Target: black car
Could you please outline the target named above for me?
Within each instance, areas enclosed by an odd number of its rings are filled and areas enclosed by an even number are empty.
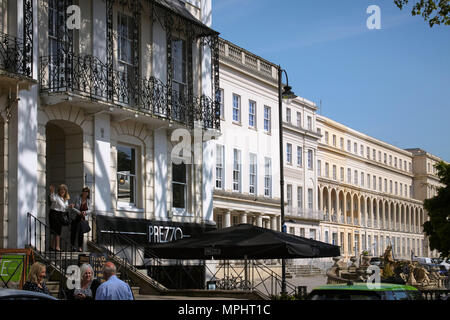
[[[59,300],[51,296],[46,294],[35,292],[23,290],[12,289],[0,288],[0,300],[54,300]]]

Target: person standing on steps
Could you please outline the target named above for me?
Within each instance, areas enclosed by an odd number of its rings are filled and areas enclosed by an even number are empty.
[[[50,199],[51,203],[49,215],[49,220],[51,232],[51,241],[50,250],[61,251],[60,246],[60,240],[62,228],[64,224],[63,220],[63,216],[69,209],[74,207],[74,203],[69,205],[68,201],[70,197],[67,186],[65,184],[61,184],[58,188],[58,194],[55,194],[55,187],[51,184],[49,188],[50,190]]]
[[[83,251],[83,230],[81,224],[86,222],[86,218],[91,212],[90,189],[86,186],[82,191],[81,195],[76,199],[73,210],[76,214],[75,218],[71,223],[71,239],[72,251],[76,251],[75,242],[75,238],[78,237],[78,251],[81,252]]]

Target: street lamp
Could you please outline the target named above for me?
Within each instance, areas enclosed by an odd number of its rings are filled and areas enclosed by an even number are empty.
[[[284,209],[284,175],[283,144],[283,129],[282,106],[283,98],[289,102],[297,97],[291,90],[291,88],[288,83],[288,77],[286,71],[279,66],[278,67],[278,89],[279,111],[279,140],[280,162],[280,196],[281,216],[280,214],[281,222],[281,231],[285,233],[286,231]],[[286,294],[286,271],[285,260],[283,257],[282,262],[282,273],[281,294]],[[286,86],[282,87],[282,77],[283,71],[286,77]]]

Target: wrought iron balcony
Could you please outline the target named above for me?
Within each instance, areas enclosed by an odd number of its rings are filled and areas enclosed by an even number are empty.
[[[95,57],[91,56],[65,55],[40,57],[40,92],[50,94],[71,92],[88,98],[92,100],[102,101],[137,110],[163,119],[172,120],[192,128],[195,121],[201,121],[204,128],[220,129],[220,110],[219,103],[204,95],[199,97],[188,93],[186,89],[180,92],[165,84],[160,80],[154,77],[144,78],[125,72],[109,69],[107,65]]]
[[[24,76],[30,78],[32,77],[32,70],[29,59],[31,58],[27,55],[24,55],[25,51],[31,50],[27,46],[25,48],[22,40],[8,34],[0,33],[0,69],[7,72],[21,76]]]

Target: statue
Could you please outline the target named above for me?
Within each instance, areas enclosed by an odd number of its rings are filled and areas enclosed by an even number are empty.
[[[382,275],[384,278],[388,278],[393,276],[394,274],[394,264],[395,262],[392,255],[392,246],[393,245],[389,244],[386,249],[383,256],[384,263],[383,264],[383,270]]]

